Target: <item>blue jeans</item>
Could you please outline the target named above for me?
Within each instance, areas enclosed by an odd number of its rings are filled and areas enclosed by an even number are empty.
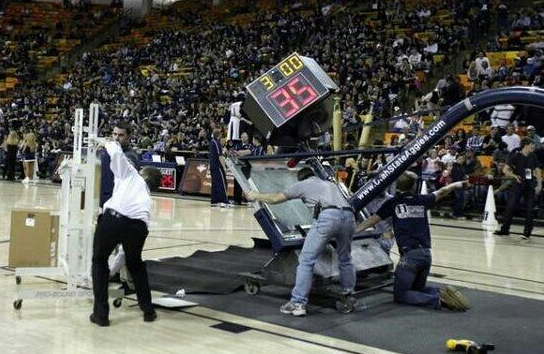
[[[439,301],[439,288],[431,287],[426,286],[426,282],[432,262],[432,258],[430,249],[424,248],[417,248],[408,251],[401,257],[395,271],[394,288],[394,297],[395,301],[402,303],[419,306],[432,306],[436,308],[440,308]]]
[[[351,258],[351,245],[352,239],[355,229],[355,218],[353,212],[334,209],[327,209],[322,211],[318,218],[313,224],[306,238],[301,252],[299,256],[299,262],[296,274],[296,283],[291,296],[291,302],[306,304],[311,289],[313,277],[313,269],[318,259],[329,242],[334,238],[337,246],[336,250],[338,255],[340,282],[343,289],[350,292],[354,289],[356,280],[355,270]]]

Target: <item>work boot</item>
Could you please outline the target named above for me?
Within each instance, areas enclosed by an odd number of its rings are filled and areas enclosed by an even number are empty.
[[[296,317],[302,316],[306,316],[306,311],[305,304],[299,303],[295,303],[290,301],[282,306],[281,305],[280,311],[281,313],[286,314],[290,314]]]
[[[471,303],[467,296],[462,293],[459,289],[453,286],[449,285],[444,289],[449,293],[455,298],[456,298],[459,303],[463,306],[465,310],[467,310],[471,308]]]
[[[442,306],[451,310],[456,311],[465,311],[471,307],[469,299],[464,295],[456,288],[452,286],[445,286],[447,287],[439,290],[439,295]]]

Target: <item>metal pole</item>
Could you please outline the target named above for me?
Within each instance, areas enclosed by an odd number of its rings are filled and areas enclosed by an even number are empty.
[[[340,106],[340,97],[336,96],[334,99],[333,118],[333,151],[340,151],[342,148],[342,114]]]

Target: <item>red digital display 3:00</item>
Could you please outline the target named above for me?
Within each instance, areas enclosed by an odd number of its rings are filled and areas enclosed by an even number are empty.
[[[270,101],[278,110],[285,119],[291,118],[318,98],[318,94],[314,88],[305,78],[300,72],[290,80],[278,88],[267,96]]]

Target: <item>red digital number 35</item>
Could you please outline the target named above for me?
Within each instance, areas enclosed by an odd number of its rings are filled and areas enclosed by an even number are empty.
[[[300,102],[305,105],[313,100],[317,95],[314,89],[309,85],[305,84],[300,81],[300,77],[295,77],[288,85],[289,90],[295,95],[296,95]]]
[[[285,116],[288,118],[297,112],[300,108],[294,99],[287,91],[285,88],[281,88],[270,97],[276,102],[276,103],[284,112]]]

